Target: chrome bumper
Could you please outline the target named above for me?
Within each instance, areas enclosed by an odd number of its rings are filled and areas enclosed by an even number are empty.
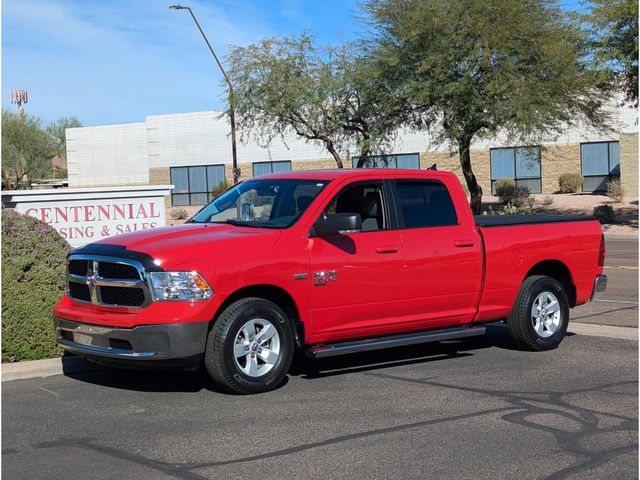
[[[54,317],[54,322],[58,343],[66,350],[72,353],[89,358],[110,360],[124,360],[140,363],[152,360],[168,360],[188,358],[204,353],[209,322],[145,325],[129,329],[125,328],[109,327],[76,322]]]
[[[607,275],[599,275],[595,277],[594,286],[592,294],[591,299],[592,300],[602,297],[606,289],[607,285]]]

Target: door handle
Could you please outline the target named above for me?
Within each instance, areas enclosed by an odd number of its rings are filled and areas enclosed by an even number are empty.
[[[473,247],[475,243],[473,240],[459,240],[454,242],[455,247],[463,248],[466,247]]]
[[[399,249],[397,246],[380,246],[376,247],[376,253],[381,254],[393,253],[397,253]]]

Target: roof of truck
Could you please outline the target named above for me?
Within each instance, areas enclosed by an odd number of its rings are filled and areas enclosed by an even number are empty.
[[[453,173],[443,171],[408,169],[384,168],[350,168],[348,169],[328,169],[310,170],[294,171],[261,175],[260,178],[279,178],[325,180],[332,180],[338,178],[353,176],[364,177],[389,178],[408,177],[428,177],[435,178],[454,175]]]

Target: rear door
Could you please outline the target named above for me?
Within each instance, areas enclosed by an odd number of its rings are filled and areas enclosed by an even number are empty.
[[[457,211],[445,184],[439,180],[431,179],[427,180],[407,179],[393,182],[400,227],[400,233],[404,257],[404,322],[416,327],[434,328],[468,323],[473,319],[479,298],[482,279],[482,247],[480,237],[475,227],[461,211]]]
[[[311,281],[312,329],[311,342],[323,342],[381,334],[394,331],[394,325],[401,321],[403,289],[402,254],[400,234],[394,227],[395,217],[391,217],[389,205],[390,189],[381,181],[364,181],[350,184],[339,192],[323,210],[327,213],[356,213],[362,216],[362,231],[331,236],[326,238],[314,237],[309,239]]]

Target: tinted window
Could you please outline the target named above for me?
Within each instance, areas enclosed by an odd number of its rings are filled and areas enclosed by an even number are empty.
[[[364,164],[364,168],[393,168],[416,169],[420,169],[420,159],[418,153],[410,153],[408,154],[399,154],[377,155],[368,157]],[[356,168],[358,162],[361,157],[356,156],[352,158],[352,167]]]
[[[619,178],[620,174],[620,156],[619,141],[609,142],[587,143],[581,145],[582,174],[584,178],[583,185],[583,191],[602,191],[607,189],[607,185],[609,181]]]
[[[272,161],[268,162],[255,162],[252,164],[254,177],[257,176],[273,173],[277,173],[288,172],[292,170],[291,161]]]
[[[499,148],[491,149],[490,154],[492,191],[495,195],[495,182],[502,178],[513,178],[518,186],[524,186],[528,188],[531,193],[541,193],[541,176],[540,147],[533,146],[533,147]]]
[[[170,171],[171,182],[175,187],[172,193],[172,205],[177,206],[200,205],[205,205],[210,201],[212,196],[210,192],[221,183],[225,183],[225,169],[224,165],[210,165],[208,166],[172,167]]]
[[[458,223],[453,203],[445,186],[439,182],[399,182],[397,186],[399,201],[399,208],[404,220],[404,228],[410,228],[454,225]]]

